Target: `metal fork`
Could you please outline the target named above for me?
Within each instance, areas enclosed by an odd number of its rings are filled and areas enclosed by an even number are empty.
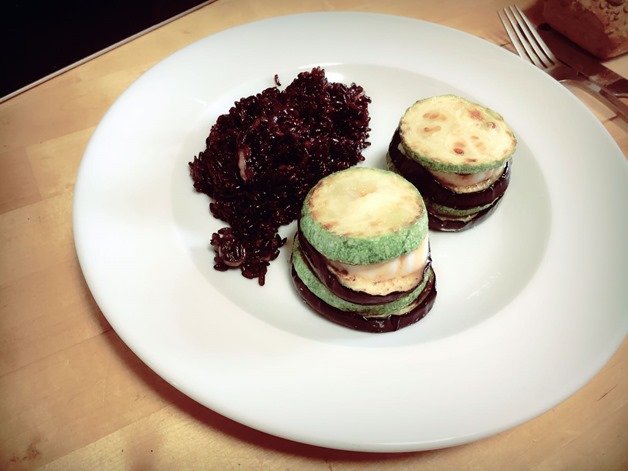
[[[503,12],[497,13],[512,43],[520,57],[530,62],[547,73],[561,83],[568,83],[582,88],[602,101],[621,118],[628,122],[628,106],[608,90],[590,81],[575,70],[559,61],[541,38],[532,24],[519,7],[515,6],[505,7]]]

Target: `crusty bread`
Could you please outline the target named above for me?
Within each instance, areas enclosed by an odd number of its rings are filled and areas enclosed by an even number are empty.
[[[546,22],[555,29],[589,52],[601,59],[608,59],[628,52],[628,0],[545,0],[543,12]]]

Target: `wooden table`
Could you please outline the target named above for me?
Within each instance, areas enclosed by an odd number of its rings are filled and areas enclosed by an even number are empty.
[[[349,469],[502,470],[613,470],[628,469],[628,341],[624,343],[600,373],[576,394],[540,417],[507,432],[468,445],[422,453],[366,454],[330,450],[294,443],[247,428],[202,407],[165,382],[141,362],[112,330],[91,296],[78,264],[72,237],[72,196],[78,166],[89,138],[110,105],[140,75],[169,54],[201,38],[233,26],[268,17],[305,11],[346,10],[388,13],[429,20],[471,33],[508,48],[508,40],[494,12],[509,2],[487,0],[466,3],[455,0],[423,1],[345,1],[219,0],[0,104],[0,469],[235,469],[345,470]],[[587,102],[626,154],[628,150],[628,134],[624,125],[602,106],[591,100]],[[628,56],[609,62],[609,66],[628,77]],[[537,4],[520,1],[535,19],[541,15]]]

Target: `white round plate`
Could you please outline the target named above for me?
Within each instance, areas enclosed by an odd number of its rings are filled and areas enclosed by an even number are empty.
[[[567,89],[509,52],[470,35],[441,26],[403,17],[352,13],[315,13],[268,19],[215,34],[177,52],[148,71],[117,100],[95,131],[82,161],[75,190],[74,223],[77,253],[87,282],[100,308],[120,337],[154,371],[194,400],[240,423],[291,440],[337,449],[393,452],[437,448],[469,442],[503,431],[543,413],[575,392],[595,375],[619,346],[628,331],[628,245],[628,164],[614,141],[595,117]],[[332,324],[306,308],[292,287],[289,272],[289,243],[271,265],[263,288],[235,272],[215,272],[209,238],[223,224],[209,216],[207,196],[194,192],[187,165],[203,148],[212,123],[238,99],[272,86],[275,73],[286,86],[298,73],[322,65],[330,80],[361,84],[371,99],[371,142],[364,165],[383,167],[385,150],[403,110],[419,98],[451,92],[489,106],[504,116],[519,140],[510,187],[497,211],[485,223],[460,234],[431,233],[433,262],[439,288],[435,307],[423,321],[395,333],[367,335]],[[294,234],[294,223],[281,230],[287,238]]]

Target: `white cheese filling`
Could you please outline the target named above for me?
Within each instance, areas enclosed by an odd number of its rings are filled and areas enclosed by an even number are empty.
[[[348,275],[350,277],[360,278],[374,283],[378,283],[403,277],[417,273],[422,273],[428,260],[429,250],[428,238],[426,237],[422,244],[416,249],[391,260],[375,264],[357,265],[353,265],[337,262],[328,261],[328,264],[333,271]]]
[[[458,193],[467,193],[484,190],[500,178],[506,168],[506,162],[500,167],[473,174],[457,173],[445,172],[426,169],[436,180],[446,187]],[[401,154],[408,158],[407,154],[403,146],[400,143],[397,147]]]
[[[486,188],[500,178],[505,169],[505,163],[503,166],[478,173],[473,174],[451,173],[429,170],[435,179],[445,186],[457,192],[462,193],[478,191]]]

